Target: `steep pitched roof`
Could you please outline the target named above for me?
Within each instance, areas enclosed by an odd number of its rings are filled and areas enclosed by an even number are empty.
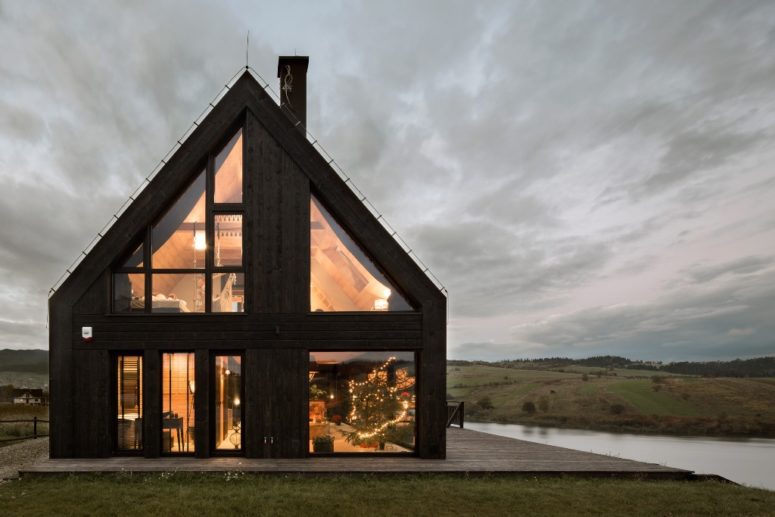
[[[392,236],[319,153],[250,73],[246,70],[160,170],[145,189],[140,193],[52,295],[50,301],[74,303],[104,271],[109,268],[135,237],[158,216],[160,212],[185,188],[206,158],[208,153],[227,136],[247,109],[308,177],[311,188],[347,227],[354,238],[362,243],[372,257],[376,260],[407,294],[422,304],[426,301],[442,301],[445,297],[433,282]]]

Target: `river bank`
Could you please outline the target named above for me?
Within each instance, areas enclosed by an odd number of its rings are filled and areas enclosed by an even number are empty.
[[[466,427],[479,431],[529,441],[573,449],[691,470],[699,474],[716,474],[735,482],[775,491],[775,477],[772,472],[772,467],[775,463],[775,439],[749,438],[738,438],[684,437],[603,432],[505,424],[466,422]]]

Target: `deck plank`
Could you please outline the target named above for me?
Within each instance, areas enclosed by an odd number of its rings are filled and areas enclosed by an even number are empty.
[[[21,471],[21,476],[79,473],[109,473],[122,472],[145,473],[174,472],[224,472],[233,471],[286,474],[405,473],[437,473],[480,474],[491,473],[536,474],[573,474],[683,478],[691,476],[692,472],[652,463],[647,463],[515,439],[465,429],[449,428],[447,434],[447,460],[430,460],[413,457],[324,457],[297,459],[256,459],[240,457],[225,457],[204,459],[164,457],[160,458],[118,457],[99,459],[46,459]]]

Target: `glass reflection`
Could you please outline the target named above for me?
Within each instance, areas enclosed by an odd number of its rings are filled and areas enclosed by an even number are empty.
[[[194,353],[163,353],[162,360],[162,450],[167,453],[190,453],[194,451],[195,407],[194,408],[195,380]]]
[[[240,450],[242,446],[241,441],[242,431],[241,409],[242,405],[241,394],[242,389],[241,374],[241,356],[215,356],[215,448],[222,450]]]
[[[311,352],[309,371],[309,450],[313,453],[367,452],[374,453],[404,453],[413,451],[415,447],[416,372],[413,352]]]

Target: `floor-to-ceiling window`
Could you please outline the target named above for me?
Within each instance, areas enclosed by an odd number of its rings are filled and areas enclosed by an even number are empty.
[[[310,352],[309,373],[309,450],[313,453],[410,453],[415,449],[416,367],[415,352],[341,351],[337,352]]]
[[[217,355],[215,359],[214,394],[214,411],[215,449],[223,451],[240,451],[242,447],[242,357],[238,355]]]
[[[116,359],[116,448],[120,451],[137,451],[143,449],[142,399],[143,395],[142,380],[142,357],[137,355],[118,355]]]
[[[195,410],[194,402],[195,396],[195,372],[194,353],[163,353],[162,358],[162,449],[163,453],[194,453],[194,442]]]

